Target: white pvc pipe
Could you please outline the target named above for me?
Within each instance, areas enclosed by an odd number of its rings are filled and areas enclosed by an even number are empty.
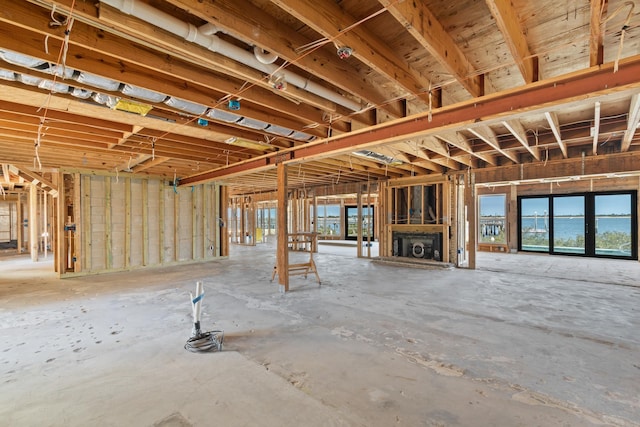
[[[262,63],[263,64],[273,64],[278,58],[278,56],[274,53],[268,52],[263,49],[256,46],[254,46],[254,55],[258,61]]]
[[[196,290],[195,299],[198,299],[197,302],[193,303],[193,310],[194,324],[199,323],[200,321],[203,292],[203,284],[200,280],[196,284]]]
[[[221,54],[241,63],[270,75],[279,69],[275,64],[263,63],[257,59],[256,55],[252,54],[241,48],[225,41],[216,36],[214,28],[206,27],[201,31],[196,27],[137,0],[101,0],[101,2],[113,7],[124,13],[134,16],[148,23],[166,30],[188,41],[195,43],[212,51]],[[360,111],[363,107],[358,103],[353,101],[320,85],[287,70],[281,70],[285,77],[286,82],[354,111]]]

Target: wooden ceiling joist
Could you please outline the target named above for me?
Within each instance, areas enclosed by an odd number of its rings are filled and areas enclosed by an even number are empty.
[[[424,76],[409,67],[407,63],[372,32],[362,25],[352,26],[358,20],[344,11],[337,3],[331,2],[320,3],[310,0],[271,0],[271,1],[322,35],[328,40],[333,41],[340,46],[346,46],[352,49],[353,55],[368,66],[385,76],[392,82],[401,86],[413,96],[428,101],[428,94],[431,84]]]
[[[632,96],[630,104],[627,122],[627,128],[624,134],[622,144],[621,151],[628,151],[631,145],[631,143],[638,129],[640,122],[640,94],[636,94]]]
[[[475,69],[449,34],[431,11],[422,2],[378,0],[403,27],[414,37],[416,41],[440,62],[473,97],[484,95],[484,77],[476,74]]]
[[[561,150],[564,158],[568,158],[567,146],[565,142],[562,138],[558,117],[556,113],[547,111],[544,114],[555,138],[557,143]]]
[[[538,58],[531,54],[526,37],[524,33],[516,10],[511,0],[485,0],[495,20],[497,25],[504,37],[506,43],[523,77],[525,83],[531,83],[538,80]]]

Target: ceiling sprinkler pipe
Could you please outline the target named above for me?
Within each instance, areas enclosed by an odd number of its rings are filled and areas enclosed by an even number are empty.
[[[207,34],[215,29],[206,26],[203,31],[192,25],[152,7],[145,3],[135,0],[101,0],[101,2],[153,25],[164,29],[175,35],[204,47],[213,52],[219,53],[241,63],[270,75],[280,68],[274,64],[263,63],[257,59],[256,55],[221,39],[214,34]],[[306,90],[314,94],[354,111],[359,111],[363,108],[359,103],[352,100],[294,73],[282,70],[287,83]]]
[[[263,49],[258,47],[259,46],[254,46],[254,55],[258,61],[265,65],[272,64],[278,59],[278,56],[274,53],[268,52]]]

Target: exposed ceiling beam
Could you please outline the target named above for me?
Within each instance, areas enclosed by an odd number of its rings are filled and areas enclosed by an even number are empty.
[[[523,31],[518,14],[511,0],[485,0],[495,20],[497,25],[500,30],[511,53],[526,83],[530,83],[538,80],[538,62],[537,57],[531,54],[526,37]]]
[[[527,136],[524,127],[519,120],[506,120],[502,122],[503,124],[509,131],[529,152],[536,160],[540,160],[540,153],[538,147],[533,147],[529,144]]]
[[[596,100],[594,108],[594,121],[592,133],[593,138],[592,151],[593,155],[597,155],[597,150],[600,133],[600,126],[601,104],[598,100],[597,102]]]
[[[627,128],[624,135],[622,143],[621,151],[628,151],[634,136],[637,131],[640,121],[640,94],[636,94],[632,96],[629,110],[627,124]]]
[[[158,50],[165,50],[176,56],[184,58],[201,66],[245,80],[262,87],[270,89],[271,87],[264,73],[237,62],[220,54],[191,43],[187,43],[178,37],[170,33],[146,23],[138,19],[124,14],[111,7],[101,4],[99,20],[135,38],[136,43],[149,43],[149,34],[153,34],[153,47]],[[300,90],[294,87],[289,87],[283,92],[274,92],[283,96],[292,97],[326,110],[338,111],[337,106],[332,102],[306,91]]]
[[[440,136],[445,132],[451,132],[452,126],[476,123],[480,117],[486,121],[512,115],[524,114],[526,112],[545,111],[552,107],[582,99],[587,95],[592,98],[600,97],[626,90],[633,90],[640,87],[637,77],[640,73],[640,54],[620,61],[619,72],[613,73],[613,63],[534,83],[518,89],[485,96],[481,103],[476,99],[460,103],[454,107],[435,110],[431,115],[426,113],[382,124],[371,128],[317,141],[229,167],[229,172],[235,175],[249,172],[254,167],[262,169],[272,167],[279,162],[299,162],[318,157],[323,157],[388,143],[430,135]],[[182,182],[188,184],[212,180],[226,176],[225,168],[220,168],[215,170],[187,177]],[[556,138],[566,154],[566,146],[559,137],[559,125],[556,115],[544,112],[548,120],[555,125],[558,131]]]
[[[484,161],[493,166],[497,166],[497,161],[494,155],[485,153],[479,153],[473,150],[469,141],[466,136],[465,136],[459,132],[446,131],[444,132],[440,132],[437,136],[444,141]]]
[[[393,146],[402,150],[409,155],[419,159],[437,164],[451,170],[459,170],[459,163],[451,158],[446,147],[445,143],[432,136],[429,136],[415,141],[407,141],[396,144]]]
[[[568,158],[566,143],[562,139],[559,121],[556,113],[552,112],[545,112],[545,116],[551,129],[556,141],[560,148],[562,152],[564,158]]]
[[[22,177],[26,180],[32,183],[39,184],[43,189],[51,194],[56,197],[58,193],[57,186],[52,183],[41,175],[31,170],[25,166],[15,166],[15,169],[12,168],[12,172],[17,175]]]
[[[2,164],[2,171],[4,182],[8,184],[11,183],[11,177],[8,164]]]
[[[482,75],[476,75],[475,69],[449,34],[435,16],[425,5],[423,1],[412,1],[378,0],[391,14],[432,56],[437,59],[474,98],[484,94],[484,80]]]
[[[375,34],[369,31],[363,26],[352,26],[358,20],[348,14],[335,2],[319,2],[311,0],[270,0],[275,4],[318,32],[329,40],[334,40],[339,46],[346,46],[354,50],[352,55],[393,82],[401,86],[412,96],[422,99],[428,101],[428,92],[431,85],[429,80],[414,70]]]
[[[601,19],[606,15],[608,3],[608,0],[590,0],[590,28],[589,51],[589,60],[590,66],[594,66],[601,65],[604,61],[604,40],[605,24]]]
[[[414,164],[414,159],[411,155],[404,151],[399,149],[395,146],[387,146],[383,147],[376,147],[372,150],[403,161],[406,164],[399,166],[399,167],[414,173],[424,174],[433,172],[440,173],[444,173],[444,168],[440,165],[435,163],[430,160],[425,159],[425,161],[421,162],[421,166],[419,167]]]
[[[501,154],[508,158],[515,163],[519,163],[517,155],[513,152],[502,149],[495,133],[489,126],[483,125],[472,127],[466,129],[477,137],[486,143]]]
[[[388,102],[388,98],[374,88],[366,85],[363,80],[350,78],[358,72],[347,62],[339,60],[337,55],[329,55],[324,49],[316,49],[312,55],[306,55],[296,49],[314,42],[300,33],[286,26],[247,0],[218,1],[214,4],[210,2],[196,2],[184,0],[167,0],[169,3],[188,11],[206,21],[211,22],[240,39],[278,54],[281,57],[310,73],[327,81],[343,90],[354,94],[361,98],[364,102],[379,106],[394,117],[401,117],[405,115],[400,103]],[[251,13],[245,12],[251,9]]]

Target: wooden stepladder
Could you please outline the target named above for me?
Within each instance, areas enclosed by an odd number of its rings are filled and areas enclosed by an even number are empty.
[[[288,247],[289,251],[304,252],[309,254],[309,258],[308,262],[288,264],[288,270],[287,272],[289,276],[298,275],[304,275],[306,280],[308,274],[312,273],[315,274],[318,283],[320,286],[321,282],[313,257],[314,250],[316,246],[317,233],[305,232],[288,234]],[[277,266],[274,266],[271,280],[272,282],[279,273]]]

